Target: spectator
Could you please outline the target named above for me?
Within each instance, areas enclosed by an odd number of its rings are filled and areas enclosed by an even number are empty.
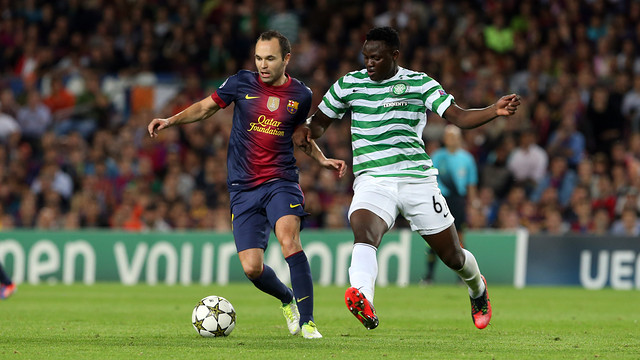
[[[613,188],[611,180],[609,176],[603,176],[599,178],[598,185],[598,189],[597,194],[593,196],[592,207],[597,208],[601,207],[607,209],[609,217],[611,221],[615,218],[615,210],[616,202],[617,198]]]
[[[568,226],[563,220],[561,214],[559,210],[554,208],[548,208],[545,212],[544,219],[543,232],[549,235],[561,235],[565,234],[568,230]]]
[[[521,228],[519,216],[517,211],[513,207],[506,203],[499,207],[497,219],[495,225],[496,228],[502,230],[516,230]]]
[[[621,110],[614,107],[611,101],[611,95],[609,90],[604,85],[600,84],[593,89],[591,100],[588,105],[586,113],[585,123],[590,124],[589,129],[590,133],[586,137],[593,140],[589,145],[590,151],[594,153],[601,152],[605,153],[608,152],[612,144],[617,140],[622,138],[624,131],[624,127],[623,118]]]
[[[4,112],[2,107],[2,103],[0,103],[0,144],[9,144],[12,146],[16,146],[21,134],[20,126],[14,117]]]
[[[593,221],[594,227],[592,234],[603,236],[607,235],[611,232],[609,232],[611,221],[608,210],[603,207],[595,208]]]
[[[50,95],[44,98],[43,102],[49,109],[53,117],[56,129],[63,123],[71,117],[76,101],[75,97],[65,86],[62,78],[58,75],[52,77]],[[61,134],[60,129],[55,132]]]
[[[590,194],[595,194],[595,189],[597,182],[597,178],[593,171],[593,163],[591,159],[586,157],[578,164],[576,172],[578,177],[577,186],[585,186]]]
[[[585,197],[592,202],[593,233],[608,234],[609,222],[619,217],[640,187],[640,65],[636,2],[617,1],[614,10],[601,1],[555,2],[549,11],[536,11],[529,2],[496,2],[488,7],[473,7],[465,2],[431,1],[428,7],[416,0],[375,2],[293,1],[225,3],[209,13],[198,2],[152,7],[129,1],[110,2],[101,8],[81,2],[1,1],[0,42],[0,111],[16,120],[20,130],[0,114],[0,177],[0,206],[4,211],[3,226],[34,227],[39,217],[42,225],[57,223],[60,228],[105,227],[121,204],[120,191],[132,183],[142,193],[155,193],[158,212],[167,212],[177,201],[186,206],[193,191],[205,191],[207,212],[202,228],[224,231],[228,198],[224,189],[226,139],[231,128],[230,114],[219,112],[215,120],[194,127],[170,129],[153,144],[140,136],[140,119],[152,117],[131,111],[131,85],[146,77],[155,81],[153,90],[134,103],[155,111],[156,104],[167,104],[157,112],[177,113],[185,105],[199,100],[219,84],[218,74],[235,72],[246,65],[233,59],[246,58],[256,35],[266,29],[270,17],[281,24],[295,24],[297,60],[288,69],[314,90],[315,109],[331,78],[357,68],[361,56],[358,50],[364,32],[378,21],[398,26],[407,53],[400,56],[416,68],[442,80],[457,98],[466,98],[476,106],[485,106],[485,97],[510,91],[524,94],[517,121],[495,121],[464,135],[477,162],[480,187],[492,188],[493,200],[482,201],[482,214],[474,223],[498,227],[498,204],[506,203],[517,208],[518,214],[501,217],[506,227],[526,225],[532,232],[539,226],[543,203],[562,197],[562,191],[543,191],[540,203],[522,201],[512,205],[506,200],[513,186],[517,196],[522,178],[512,179],[523,172],[529,195],[535,188],[534,167],[512,158],[532,154],[514,146],[513,135],[520,127],[531,128],[539,145],[544,146],[548,157],[562,156],[577,174],[579,184],[563,213],[568,224],[577,221],[577,204]],[[312,174],[304,189],[310,200],[317,195],[320,200],[309,226],[326,227],[325,217],[337,228],[347,227],[340,214],[340,200],[351,195],[351,177],[334,182],[303,162],[299,166]],[[34,194],[31,188],[48,166],[42,159],[51,156],[51,130],[74,136],[59,136],[55,158],[60,171],[69,175],[74,185],[68,199],[51,190]],[[351,159],[348,126],[332,129],[320,145],[336,158]],[[430,133],[424,136],[436,139],[446,123],[430,113]],[[62,104],[65,111],[53,114],[40,100],[42,93],[53,108]],[[46,221],[59,200],[61,206],[54,222]],[[188,216],[180,216],[181,226],[195,226]],[[508,24],[499,24],[504,13],[513,20]],[[606,215],[614,202],[613,219]],[[192,152],[206,155],[194,160]],[[492,41],[504,34],[507,41]],[[73,145],[83,136],[86,143]]]
[[[70,118],[60,123],[57,127],[59,134],[67,134],[72,131],[79,132],[85,139],[89,139],[93,134],[97,128],[106,129],[110,129],[110,100],[101,92],[99,79],[94,73],[86,72],[84,79],[84,91],[76,97],[76,103]]]
[[[629,187],[623,192],[619,195],[616,201],[616,207],[615,214],[621,216],[625,209],[634,209],[636,212],[640,210],[640,198],[638,189],[634,187]]]
[[[547,144],[546,149],[550,156],[561,156],[567,158],[569,167],[573,168],[574,170],[583,158],[586,148],[586,142],[583,134],[577,131],[573,114],[568,114],[563,118],[559,126],[551,135]]]
[[[559,156],[554,156],[551,160],[549,167],[549,170],[542,180],[537,185],[530,197],[532,201],[536,202],[540,201],[542,194],[547,188],[552,187],[557,190],[559,203],[562,207],[566,207],[568,204],[572,193],[577,183],[577,177],[574,171],[568,168],[568,163],[567,158]]]
[[[374,18],[374,26],[378,27],[389,26],[395,28],[399,30],[406,28],[409,22],[409,15],[402,10],[405,10],[401,8],[401,2],[394,0],[389,0],[386,5],[387,11],[379,15]]]
[[[632,89],[625,94],[623,100],[621,112],[630,125],[631,130],[634,134],[640,132],[640,72],[637,72],[634,77]]]
[[[300,20],[296,14],[296,13],[287,9],[287,2],[284,0],[275,0],[273,3],[273,12],[267,21],[267,28],[280,31],[283,35],[289,39],[292,44],[296,44],[298,41],[298,33],[300,25]]]
[[[499,53],[503,53],[511,51],[514,46],[514,33],[512,29],[506,26],[504,15],[498,14],[492,17],[493,23],[484,29],[484,34],[485,42],[488,48]]]
[[[20,126],[24,138],[30,142],[35,144],[48,129],[52,122],[52,117],[51,112],[47,106],[42,102],[39,92],[36,90],[30,90],[27,94],[27,103],[19,109],[17,115],[17,120]]]
[[[540,224],[541,220],[539,215],[537,206],[534,202],[530,201],[525,201],[520,207],[519,213],[520,219],[520,224],[527,229],[530,233],[534,234],[540,232]]]
[[[141,230],[144,232],[166,232],[171,231],[171,227],[165,220],[161,215],[158,206],[155,202],[150,202],[145,208],[141,216],[142,224]]]
[[[582,199],[575,202],[572,209],[575,214],[575,220],[571,222],[570,228],[571,232],[584,234],[589,233],[593,233],[596,227],[594,219],[592,210],[591,203],[588,199]]]
[[[614,235],[620,235],[637,237],[640,233],[640,221],[637,216],[637,212],[634,208],[630,207],[624,209],[621,216],[619,220],[617,220],[612,224],[611,233]]]
[[[5,88],[0,91],[0,103],[2,106],[2,112],[16,119],[20,106],[16,101],[14,93],[11,88]]]
[[[511,154],[515,145],[512,137],[507,134],[500,142],[496,149],[489,154],[487,161],[480,170],[480,185],[489,187],[498,198],[503,198],[507,193],[513,182],[513,176],[507,166]]]
[[[48,191],[52,191],[58,194],[67,201],[71,198],[73,191],[73,183],[71,177],[60,169],[59,165],[52,161],[50,161],[42,167],[37,179],[31,184],[31,191],[37,195],[42,194]]]
[[[532,191],[544,177],[548,161],[548,155],[540,146],[536,144],[536,134],[533,129],[527,129],[521,132],[519,145],[513,152],[508,161],[507,166],[513,176],[515,181],[523,185],[528,193]]]
[[[489,227],[489,223],[486,215],[481,208],[471,206],[468,211],[468,228],[474,230],[481,230],[485,229]]]
[[[192,220],[197,224],[202,224],[207,215],[209,215],[209,209],[206,204],[206,198],[205,193],[201,190],[195,190],[191,192],[189,203],[189,215]]]

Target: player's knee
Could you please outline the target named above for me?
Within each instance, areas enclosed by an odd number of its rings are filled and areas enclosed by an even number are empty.
[[[370,230],[360,231],[354,231],[354,243],[362,243],[367,244],[373,246],[377,248],[380,245],[384,232],[379,232]]]
[[[302,247],[300,241],[296,241],[293,239],[286,239],[281,242],[281,246],[282,252],[285,258],[302,250]]]
[[[263,268],[262,264],[255,264],[251,263],[253,264],[242,264],[245,275],[250,279],[257,279],[262,274]]]
[[[452,269],[457,270],[461,269],[464,265],[465,258],[463,252],[456,249],[448,252],[441,257],[441,259],[448,267]]]

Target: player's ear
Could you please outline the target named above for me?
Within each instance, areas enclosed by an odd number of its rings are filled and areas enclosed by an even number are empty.
[[[287,53],[284,57],[284,61],[285,65],[287,65],[291,57],[291,53]]]

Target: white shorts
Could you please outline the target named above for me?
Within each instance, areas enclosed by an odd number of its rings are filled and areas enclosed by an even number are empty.
[[[353,212],[359,209],[366,209],[376,214],[386,222],[389,229],[394,225],[396,217],[400,214],[409,222],[412,230],[418,232],[422,235],[429,235],[438,233],[448,228],[454,221],[454,217],[450,212],[448,206],[437,185],[437,180],[435,176],[424,179],[384,177],[378,178],[367,176],[355,182],[354,187],[354,194],[349,211],[349,219]]]

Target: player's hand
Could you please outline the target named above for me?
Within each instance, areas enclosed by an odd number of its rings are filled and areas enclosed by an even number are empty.
[[[509,116],[514,115],[517,109],[520,104],[520,96],[516,94],[511,94],[501,97],[496,103],[496,114],[499,116]]]
[[[322,160],[321,164],[323,167],[331,170],[336,170],[338,173],[339,178],[341,178],[346,174],[347,166],[345,161],[336,159],[327,159],[323,161]]]
[[[158,131],[159,131],[170,126],[169,121],[168,119],[163,119],[157,118],[152,120],[148,126],[148,130],[150,137],[154,138],[158,136]]]

